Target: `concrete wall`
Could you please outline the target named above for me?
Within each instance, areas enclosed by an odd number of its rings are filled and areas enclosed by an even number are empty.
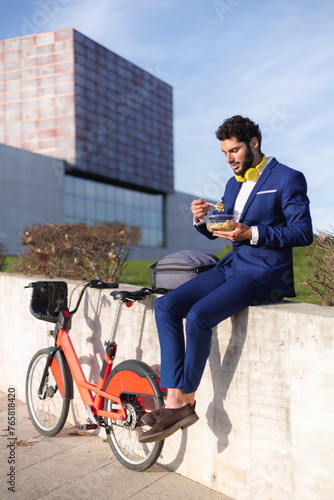
[[[19,245],[20,233],[24,226],[39,223],[47,222],[56,224],[64,221],[63,181],[64,173],[63,161],[0,144],[0,240],[7,245],[9,254],[16,254],[20,249]]]
[[[334,308],[285,302],[274,305],[251,307],[240,312],[214,329],[212,351],[199,389],[196,396],[199,422],[185,431],[180,431],[166,440],[160,463],[189,478],[237,500],[329,500],[333,498],[334,484],[333,468],[334,458]],[[0,275],[0,316],[2,320],[0,334],[0,390],[7,391],[8,386],[16,385],[18,399],[24,399],[24,380],[29,360],[36,350],[52,343],[47,331],[52,325],[33,318],[28,311],[31,290],[23,288],[32,278],[4,274]],[[81,309],[75,317],[71,337],[89,380],[97,381],[103,353],[103,342],[108,338],[116,305],[107,292],[90,290],[84,298]],[[129,358],[143,359],[151,365],[159,364],[159,348],[153,313],[154,296],[143,302],[136,303],[131,309],[124,308],[121,316],[117,341],[119,346],[116,362]],[[76,394],[70,410],[70,421],[84,423],[86,419]],[[18,422],[17,436],[21,430]]]

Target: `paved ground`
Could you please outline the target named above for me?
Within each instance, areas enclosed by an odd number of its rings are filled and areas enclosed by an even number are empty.
[[[11,450],[8,446],[8,420],[7,395],[0,392],[0,434],[1,438],[0,459],[0,500],[36,500],[40,499],[55,500],[83,500],[88,499],[107,500],[227,500],[231,499],[166,469],[156,464],[147,471],[139,473],[128,470],[115,459],[108,444],[101,438],[89,433],[78,435],[75,427],[68,425],[57,437],[47,438],[39,435],[31,423],[24,403],[16,401],[16,416],[15,435],[19,443]],[[9,462],[15,455],[15,494],[7,489],[11,484],[7,482],[11,466]]]

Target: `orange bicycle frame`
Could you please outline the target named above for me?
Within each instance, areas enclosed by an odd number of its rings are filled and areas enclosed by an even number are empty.
[[[100,377],[98,384],[93,384],[88,382],[83,371],[69,335],[69,330],[59,329],[56,344],[62,349],[79,392],[84,405],[91,407],[95,415],[116,420],[125,420],[127,416],[121,400],[119,397],[103,391],[104,384],[112,368],[113,361],[105,353],[105,360],[107,363],[107,369],[105,370],[104,377]],[[60,391],[63,385],[61,375],[58,365],[55,359],[56,367],[52,361],[51,368]],[[114,411],[107,411],[103,410],[103,405],[105,397],[118,404],[120,408]],[[96,393],[94,398],[92,393]]]
[[[113,367],[113,361],[106,352],[104,358],[104,365],[97,385],[88,382],[83,371],[71,340],[69,334],[69,330],[59,329],[56,344],[61,347],[68,363],[71,372],[85,407],[91,407],[94,415],[115,420],[126,420],[127,415],[120,396],[123,392],[130,393],[149,394],[154,396],[154,392],[149,382],[131,371],[124,371],[112,377],[106,389],[108,392],[102,390]],[[51,364],[51,368],[55,377],[60,393],[63,385],[61,374],[57,361],[54,359]],[[104,399],[108,399],[119,405],[118,409],[111,411],[107,411],[103,409]],[[91,394],[95,392],[95,397]]]

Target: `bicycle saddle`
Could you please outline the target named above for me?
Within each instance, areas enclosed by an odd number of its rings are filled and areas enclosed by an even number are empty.
[[[147,296],[152,294],[153,292],[151,289],[147,288],[141,288],[143,289],[132,291],[127,291],[123,290],[119,291],[114,291],[109,294],[113,296],[114,300],[121,299],[138,300],[145,299]]]

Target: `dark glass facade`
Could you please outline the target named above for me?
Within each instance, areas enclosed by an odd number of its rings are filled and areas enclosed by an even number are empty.
[[[129,62],[77,32],[74,32],[75,72],[76,136],[76,164],[79,169],[124,182],[163,192],[173,191],[173,155],[172,90],[170,86]]]
[[[111,222],[124,226],[132,239],[138,246],[160,247],[164,245],[163,223],[164,217],[164,195],[146,193],[77,177],[65,175],[65,218],[67,223],[75,223],[84,222],[89,225],[99,222]]]

